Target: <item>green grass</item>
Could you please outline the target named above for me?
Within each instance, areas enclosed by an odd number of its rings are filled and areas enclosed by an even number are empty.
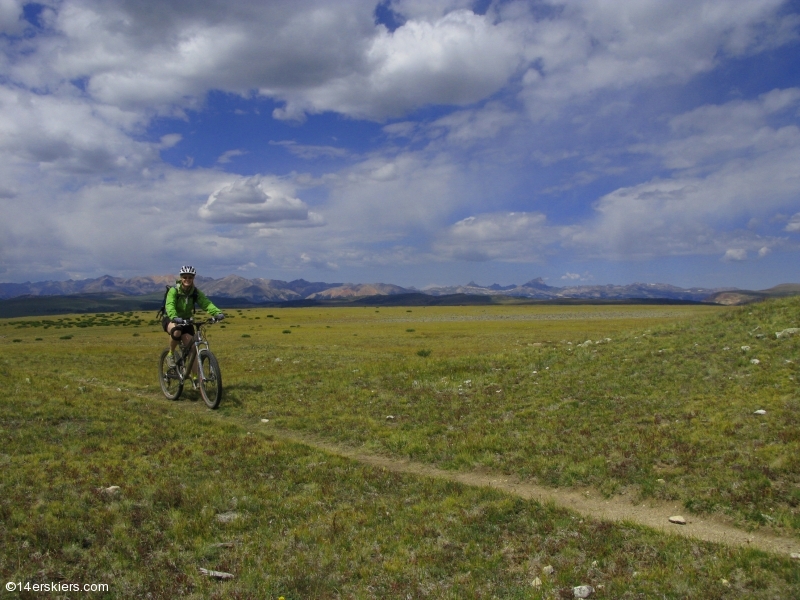
[[[13,319],[0,322],[0,380],[6,393],[0,406],[0,572],[7,581],[65,581],[110,583],[109,597],[373,598],[392,597],[568,597],[574,585],[598,586],[596,597],[798,598],[800,571],[789,559],[661,535],[640,527],[592,522],[555,507],[441,481],[390,473],[269,437],[268,426],[309,432],[330,440],[457,469],[488,468],[555,485],[591,484],[609,493],[632,488],[638,495],[681,499],[692,512],[722,512],[751,527],[767,527],[798,535],[798,400],[796,382],[799,338],[775,339],[774,332],[800,323],[800,302],[783,300],[737,309],[697,307],[495,307],[362,309],[270,309],[272,314],[298,326],[290,337],[260,310],[243,310],[210,334],[227,386],[221,410],[207,413],[192,391],[175,404],[160,398],[155,379],[157,357],[167,338],[145,313],[114,315],[62,319],[50,322]],[[220,583],[199,575],[198,567],[234,573],[235,580]],[[216,516],[231,513],[239,517],[224,524]],[[117,485],[121,490],[113,496],[100,490]],[[552,577],[541,572],[546,564],[556,567]]]
[[[228,369],[235,381],[226,410],[233,414],[270,417],[281,427],[317,434],[332,440],[454,469],[487,468],[554,486],[592,485],[609,494],[631,490],[640,496],[682,501],[688,510],[698,513],[722,513],[746,527],[765,526],[796,533],[800,528],[800,402],[797,391],[800,338],[776,338],[774,332],[800,323],[800,301],[788,298],[743,308],[561,307],[419,309],[412,318],[401,309],[384,309],[379,317],[363,309],[284,311],[285,316],[305,324],[291,344],[279,339],[274,327],[248,327],[253,343],[234,349],[238,359]],[[411,322],[418,331],[412,336],[405,331]],[[756,409],[768,410],[765,416],[753,415]],[[387,414],[398,417],[387,425]]]

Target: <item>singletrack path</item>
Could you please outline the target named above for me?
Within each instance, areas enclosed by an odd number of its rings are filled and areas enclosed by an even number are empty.
[[[564,489],[550,488],[516,480],[503,475],[472,472],[458,472],[445,470],[421,463],[362,452],[291,431],[269,427],[255,429],[261,433],[273,436],[277,439],[305,444],[327,452],[390,471],[449,480],[472,486],[492,488],[527,499],[553,504],[575,511],[589,518],[614,522],[629,522],[649,527],[670,534],[737,547],[753,548],[777,554],[787,555],[800,552],[800,538],[783,537],[764,531],[749,532],[739,529],[720,519],[687,514],[679,502],[667,503],[648,500],[638,505],[622,495],[606,499],[594,489]],[[687,522],[684,526],[670,523],[668,519],[674,515],[683,515]]]

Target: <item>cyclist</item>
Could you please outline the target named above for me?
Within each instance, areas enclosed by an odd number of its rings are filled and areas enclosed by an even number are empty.
[[[216,320],[222,320],[224,315],[200,290],[194,287],[194,282],[196,271],[194,266],[181,266],[179,277],[174,287],[170,288],[167,293],[164,306],[165,314],[162,320],[162,327],[170,336],[170,346],[167,361],[168,366],[175,367],[175,361],[174,352],[180,342],[185,346],[190,346],[195,332],[194,325],[185,321],[192,317],[195,303],[199,304],[201,308],[207,312]]]

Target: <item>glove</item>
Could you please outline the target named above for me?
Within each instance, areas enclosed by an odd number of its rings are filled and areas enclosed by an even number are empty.
[[[224,314],[222,313],[217,313],[214,317],[214,318],[216,321],[220,321],[224,319]]]
[[[179,317],[176,317],[172,319],[172,322],[176,324],[182,324],[185,322],[184,319]]]

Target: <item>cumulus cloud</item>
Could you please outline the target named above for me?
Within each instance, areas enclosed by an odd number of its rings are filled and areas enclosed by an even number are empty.
[[[793,15],[781,16],[782,0],[708,0],[700,2],[683,0],[667,3],[626,0],[610,3],[597,0],[578,2],[555,0],[551,4],[558,9],[558,18],[531,20],[525,52],[532,64],[523,78],[522,96],[532,116],[540,118],[558,113],[566,102],[605,90],[618,90],[637,84],[687,81],[690,77],[714,68],[722,55],[739,56],[763,49],[766,39],[778,44],[796,36],[797,20]],[[507,10],[517,13],[521,4],[512,4]]]
[[[286,100],[286,107],[275,111],[276,118],[288,119],[301,117],[304,113],[331,110],[357,117],[376,119],[400,116],[417,107],[432,104],[466,105],[487,97],[502,88],[521,63],[521,55],[516,26],[512,23],[494,24],[486,17],[464,10],[449,13],[434,22],[410,20],[393,32],[379,28],[370,39],[363,55],[363,65],[358,69],[335,77],[314,88],[294,91],[274,86],[263,86],[260,93]]]
[[[475,261],[500,260],[519,261],[532,261],[541,259],[544,250],[548,244],[554,241],[554,232],[547,227],[545,215],[537,213],[512,213],[483,214],[466,218],[450,226],[435,243],[434,250],[441,256],[460,260]]]
[[[103,173],[139,170],[157,158],[156,146],[136,141],[130,135],[137,130],[136,117],[111,108],[95,107],[79,98],[68,95],[42,95],[23,90],[0,86],[0,152],[9,154],[20,160],[63,171],[78,173]]]
[[[245,2],[139,0],[67,0],[47,4],[35,26],[22,19],[22,1],[0,0],[0,174],[2,207],[15,223],[0,224],[0,253],[4,261],[76,274],[81,266],[137,254],[136,248],[170,248],[170,214],[199,212],[199,227],[217,263],[234,269],[244,264],[308,266],[413,262],[432,248],[438,259],[521,261],[541,259],[558,246],[589,257],[712,254],[728,256],[730,250],[762,258],[800,232],[800,214],[770,226],[769,215],[795,213],[800,184],[795,175],[800,160],[799,89],[792,88],[651,119],[663,125],[662,140],[631,126],[642,142],[622,148],[652,169],[596,184],[593,206],[576,211],[549,203],[556,192],[625,172],[621,162],[583,146],[609,142],[580,138],[589,102],[605,94],[603,112],[612,123],[630,113],[638,91],[687,81],[732,56],[747,56],[796,37],[797,21],[779,0],[678,0],[670,3],[604,0],[490,3],[485,14],[475,14],[470,0],[385,0],[381,5],[396,16],[393,31],[375,23],[376,0]],[[200,149],[190,133],[160,135],[158,115],[193,119],[204,110],[210,90],[237,94],[241,103],[268,98],[278,105],[275,118],[298,121],[327,112],[368,120],[404,119],[382,128],[390,143],[378,136],[356,149],[327,135],[272,142],[288,150],[279,167],[290,173],[290,160],[350,159],[344,168],[305,166],[314,176],[229,175],[221,167],[252,147],[236,144]],[[200,167],[182,171],[162,163],[158,152],[180,145]],[[326,236],[308,235],[307,227],[326,224]],[[220,156],[215,170],[202,170],[209,156]],[[40,219],[27,218],[21,207],[34,208]],[[125,234],[115,235],[119,222],[125,222]]]
[[[632,150],[661,156],[666,167],[673,169],[686,169],[751,153],[761,154],[772,151],[791,150],[800,146],[800,129],[793,121],[777,126],[770,121],[783,115],[791,118],[800,105],[800,88],[776,89],[761,95],[756,100],[736,100],[720,105],[705,105],[671,119],[670,126],[674,139],[662,144],[643,144],[632,146]]]
[[[705,106],[674,118],[670,124],[677,137],[662,146],[635,146],[636,151],[648,151],[662,158],[666,166],[674,170],[672,175],[616,190],[601,197],[594,205],[595,216],[572,231],[567,244],[575,244],[598,254],[618,256],[632,255],[647,256],[720,252],[730,236],[733,224],[741,221],[753,223],[779,210],[795,205],[800,192],[800,180],[796,175],[796,165],[800,163],[800,131],[795,124],[771,124],[768,118],[782,111],[795,111],[800,103],[800,91],[794,89],[776,90],[751,101],[736,101],[716,106]],[[764,245],[764,239],[756,232],[735,234],[748,238],[747,247],[756,251]]]
[[[285,183],[275,179],[256,176],[247,178],[241,178],[218,189],[209,196],[207,202],[197,211],[201,218],[209,222],[218,223],[248,224],[253,223],[272,223],[282,221],[308,221],[309,211],[307,205],[299,199],[293,196],[293,190]]]
[[[735,249],[727,249],[722,259],[722,260],[727,261],[732,261],[739,262],[747,260],[747,251],[744,249],[739,248]]]

